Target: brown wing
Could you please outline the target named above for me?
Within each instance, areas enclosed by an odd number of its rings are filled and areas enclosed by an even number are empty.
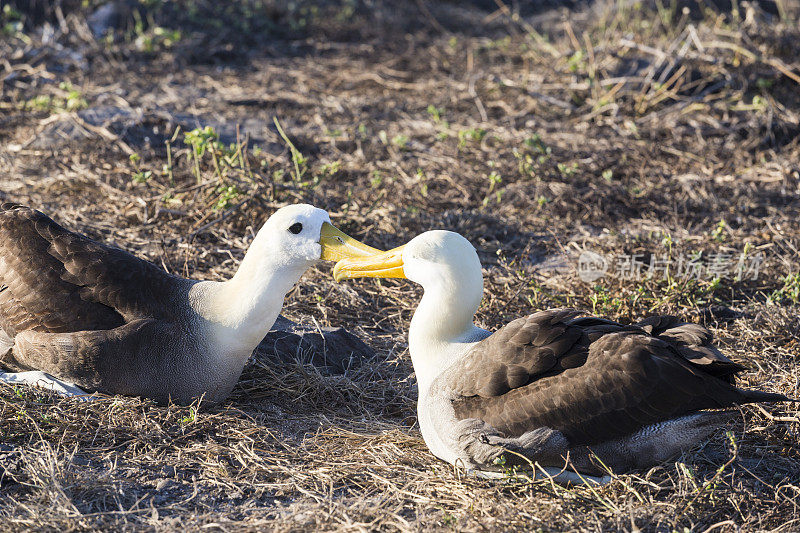
[[[464,372],[459,374],[452,383],[461,396],[494,397],[523,386],[538,378],[559,373],[569,368],[579,367],[585,363],[590,344],[606,334],[623,331],[641,331],[639,327],[623,325],[606,319],[594,317],[574,318],[581,313],[572,309],[556,309],[537,313],[514,320],[484,340],[469,354],[464,363]]]
[[[505,335],[492,340],[504,328],[480,343],[467,355],[464,370],[453,383],[455,392],[461,396],[453,402],[458,419],[479,418],[507,436],[518,436],[537,427],[549,427],[560,431],[574,444],[592,444],[624,436],[648,425],[702,409],[719,408],[750,401],[773,401],[785,398],[780,395],[743,391],[704,371],[703,366],[690,363],[668,341],[649,335],[638,326],[626,326],[602,319],[588,318],[574,319],[563,311],[545,311],[525,318],[526,323],[535,324],[526,343],[520,335],[505,348],[501,342]],[[540,373],[529,372],[525,381],[517,368],[536,370],[548,368]],[[533,363],[524,362],[526,352]]]
[[[0,326],[11,338],[20,331],[66,332],[111,329],[137,317],[158,317],[161,312],[159,302],[170,295],[177,279],[159,268],[124,251],[98,243],[63,228],[41,212],[17,204],[5,203],[0,206]]]
[[[579,313],[572,310],[556,310],[531,315],[514,320],[484,340],[471,352],[464,362],[464,369],[454,379],[452,386],[462,396],[496,397],[527,384],[536,377],[581,365],[585,362],[589,340],[581,329],[569,326],[566,321]]]
[[[713,337],[710,331],[698,324],[686,323],[673,316],[655,316],[642,320],[636,324],[646,332],[659,338],[667,341],[675,347],[683,357],[697,365],[702,365],[706,371],[733,384],[735,375],[746,368],[725,357],[713,344]]]

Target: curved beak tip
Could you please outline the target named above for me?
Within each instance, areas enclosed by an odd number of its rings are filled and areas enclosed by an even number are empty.
[[[338,262],[337,262],[334,267],[332,273],[333,277],[336,282],[340,282],[348,277],[345,274],[341,272],[341,265],[343,260]]]

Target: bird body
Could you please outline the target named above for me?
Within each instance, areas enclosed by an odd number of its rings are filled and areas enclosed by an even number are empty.
[[[483,284],[480,262],[472,245],[456,232],[430,231],[389,252],[339,261],[333,272],[337,280],[359,277],[405,277],[422,285],[425,292],[414,314],[409,331],[409,349],[419,386],[418,419],[424,440],[434,455],[448,462],[480,471],[494,471],[517,462],[563,469],[567,460],[580,472],[598,475],[609,469],[619,472],[652,465],[663,461],[707,437],[731,416],[726,411],[708,411],[750,402],[789,400],[784,395],[739,389],[732,382],[743,367],[725,357],[713,345],[709,330],[668,316],[652,317],[631,326],[565,309],[542,311],[514,320],[493,333],[474,326],[473,318],[481,299]]]
[[[286,206],[273,214],[256,236],[235,275],[228,281],[197,281],[174,276],[126,251],[96,242],[64,228],[39,211],[8,202],[0,207],[0,364],[13,370],[39,370],[92,391],[143,396],[162,402],[188,403],[200,397],[214,404],[226,398],[237,381],[247,359],[275,321],[286,295],[308,267],[321,258],[336,259],[352,254],[370,251],[331,226],[327,212],[308,205]]]

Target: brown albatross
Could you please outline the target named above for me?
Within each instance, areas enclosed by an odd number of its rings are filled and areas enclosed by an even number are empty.
[[[477,252],[464,237],[449,231],[428,231],[395,250],[374,255],[344,259],[335,265],[334,278],[379,277],[407,278],[422,285],[425,293],[413,316],[409,333],[409,349],[419,387],[418,418],[423,438],[434,456],[479,472],[497,471],[500,463],[529,465],[535,462],[563,482],[603,481],[609,478],[586,477],[576,474],[603,475],[607,468],[617,473],[660,463],[709,436],[732,415],[719,409],[751,402],[788,401],[785,395],[736,388],[733,376],[744,368],[725,357],[711,344],[712,336],[707,329],[666,316],[652,317],[630,326],[602,318],[584,317],[574,310],[546,310],[512,321],[492,334],[472,324],[483,294],[483,278]],[[567,456],[576,473],[564,471]]]
[[[226,282],[198,281],[171,275],[154,265],[120,249],[101,244],[64,228],[39,211],[13,203],[0,204],[0,365],[14,371],[37,371],[16,375],[3,373],[4,382],[37,381],[45,373],[92,391],[149,397],[158,401],[186,403],[203,396],[205,401],[216,403],[226,398],[238,379],[246,361],[278,316],[284,297],[310,265],[320,259],[331,260],[377,252],[342,233],[331,224],[327,212],[309,205],[292,205],[276,210],[256,235],[234,276]],[[55,389],[75,392],[73,387],[56,385]]]

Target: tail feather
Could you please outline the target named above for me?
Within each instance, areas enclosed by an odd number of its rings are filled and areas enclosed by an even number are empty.
[[[783,394],[744,389],[738,389],[743,395],[745,399],[745,403],[768,402],[780,402],[784,401],[791,402],[795,402],[799,400],[788,397]]]

